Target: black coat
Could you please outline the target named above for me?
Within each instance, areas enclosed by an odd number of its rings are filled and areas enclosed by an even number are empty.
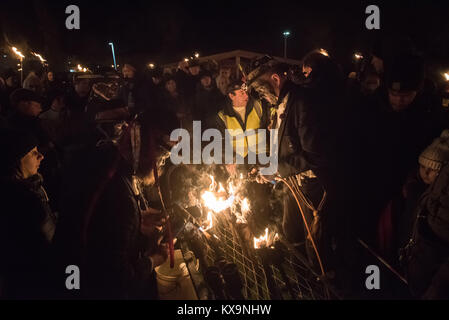
[[[412,244],[409,251],[407,267],[408,282],[411,290],[414,295],[425,299],[449,299],[449,194],[448,190],[449,180],[449,167],[447,164],[441,171],[435,182],[431,186],[425,193],[421,200],[417,210],[418,219],[415,225],[415,229]]]
[[[55,237],[55,244],[58,255],[58,265],[63,266],[75,264],[81,267],[81,291],[69,291],[59,286],[63,299],[135,299],[152,298],[156,297],[152,265],[148,257],[147,242],[140,232],[140,198],[135,196],[128,183],[132,172],[130,168],[120,155],[116,147],[112,145],[105,145],[95,148],[87,148],[76,154],[71,162],[67,163],[63,181],[64,188],[63,197],[63,204],[60,221]],[[90,161],[85,161],[87,153]]]
[[[63,239],[63,234],[59,240],[63,243],[57,245],[62,251],[64,247],[81,248],[80,257],[84,272],[84,293],[86,298],[101,299],[147,299],[156,297],[153,269],[149,255],[148,239],[143,236],[140,231],[142,199],[134,194],[130,185],[131,170],[124,160],[119,160],[117,168],[112,162],[109,172],[110,177],[100,182],[96,181],[94,186],[85,187],[93,191],[88,200],[79,199],[85,203],[81,206],[82,214],[74,212],[64,224],[64,228],[70,230],[70,225],[75,226],[78,231],[79,243],[69,243],[70,239]],[[109,151],[109,157],[119,159],[114,152]],[[89,207],[93,207],[89,215]]]
[[[279,130],[279,173],[283,176],[287,176],[294,175],[312,169],[325,185],[329,177],[330,168],[335,154],[334,148],[336,147],[336,137],[334,128],[336,119],[333,115],[338,108],[338,100],[329,99],[325,92],[320,92],[319,88],[308,86],[299,87],[289,81],[283,85],[278,101],[281,102],[288,93],[288,100]]]
[[[5,299],[41,299],[50,298],[52,293],[52,275],[56,272],[64,273],[64,270],[54,270],[54,261],[52,245],[52,241],[56,223],[56,216],[51,212],[45,191],[42,187],[42,181],[39,175],[23,181],[3,181],[0,186],[0,202],[2,207],[0,211],[0,251],[2,255],[0,262],[0,277],[3,281],[3,294]]]

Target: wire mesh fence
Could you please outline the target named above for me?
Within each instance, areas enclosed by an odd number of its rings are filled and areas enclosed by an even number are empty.
[[[283,241],[278,243],[275,248],[269,248],[255,249],[250,241],[243,239],[237,229],[235,224],[223,218],[218,220],[213,229],[214,244],[209,243],[212,250],[208,251],[207,259],[212,263],[221,257],[237,266],[243,286],[242,291],[243,297],[248,300],[320,300],[333,298],[326,283],[321,282],[308,264],[307,260]]]

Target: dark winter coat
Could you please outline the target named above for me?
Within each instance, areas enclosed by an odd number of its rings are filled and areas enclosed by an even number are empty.
[[[149,257],[144,236],[140,233],[141,213],[141,199],[133,193],[131,186],[131,172],[122,166],[110,181],[101,195],[88,225],[87,234],[86,261],[89,296],[93,298],[124,299],[144,299],[155,298],[155,289],[153,281],[153,267]]]
[[[55,271],[64,273],[64,270],[54,270],[54,259],[52,251],[52,242],[56,224],[56,215],[51,212],[46,193],[42,185],[42,178],[38,175],[25,180],[17,180],[3,181],[0,186],[0,201],[2,208],[0,212],[0,250],[2,254],[0,261],[0,277],[3,282],[1,290],[4,298],[9,299],[43,299],[51,297],[52,277]]]
[[[332,139],[336,137],[332,128],[336,119],[331,115],[335,112],[332,110],[338,108],[337,104],[326,98],[324,93],[319,94],[319,92],[316,88],[304,86],[299,88],[291,82],[287,82],[282,89],[278,101],[280,104],[288,93],[288,100],[279,130],[279,171],[282,176],[288,176],[311,170],[323,181],[328,179],[330,166],[334,152],[333,149],[337,144]]]
[[[415,296],[426,299],[449,299],[449,194],[448,190],[449,182],[449,167],[447,164],[441,171],[434,184],[430,186],[424,194],[417,209],[417,221],[415,225],[415,229],[411,244],[409,248],[407,266],[407,274],[410,289]]]

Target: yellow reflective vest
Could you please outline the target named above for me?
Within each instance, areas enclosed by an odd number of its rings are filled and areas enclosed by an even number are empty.
[[[232,109],[232,112],[226,112],[230,110],[225,109],[219,112],[218,115],[223,122],[233,140],[233,144],[234,152],[245,158],[248,154],[248,149],[257,154],[266,152],[267,148],[267,134],[266,130],[260,130],[258,133],[258,129],[267,129],[265,124],[262,123],[263,113],[263,108],[259,100],[250,100],[247,107],[246,118],[243,122],[234,110],[231,107],[227,109]]]

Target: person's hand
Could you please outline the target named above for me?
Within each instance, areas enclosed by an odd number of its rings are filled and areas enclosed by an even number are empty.
[[[141,232],[145,235],[149,236],[157,232],[162,230],[162,226],[165,224],[166,220],[164,215],[160,210],[152,209],[154,208],[149,208],[149,209],[143,212],[141,216]]]
[[[258,174],[256,178],[256,182],[260,184],[265,184],[270,183],[275,180],[275,176],[273,175],[264,175]]]

